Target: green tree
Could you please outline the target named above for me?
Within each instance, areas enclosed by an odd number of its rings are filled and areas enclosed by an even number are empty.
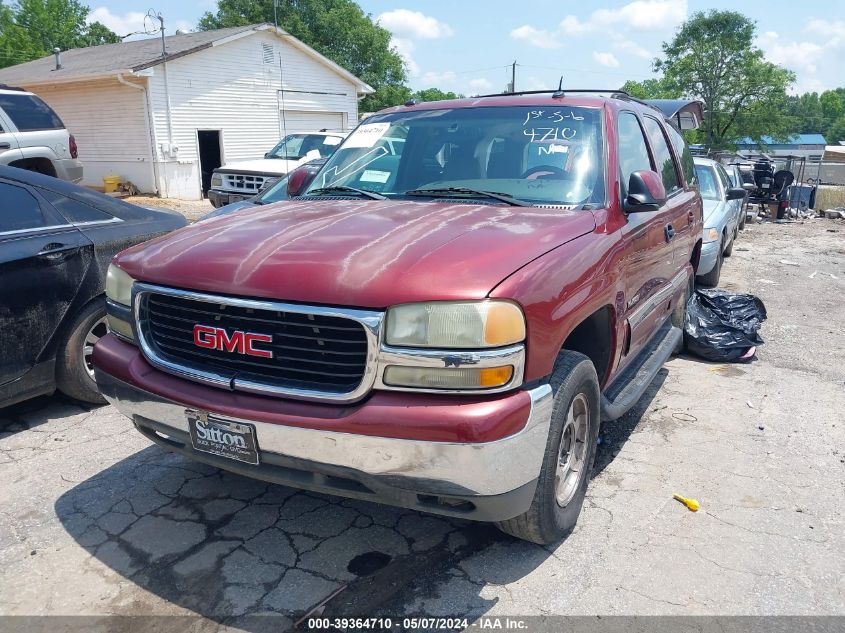
[[[622,87],[623,91],[639,99],[676,99],[682,96],[681,91],[675,86],[668,83],[662,78],[654,78],[641,81],[627,80]]]
[[[119,37],[99,22],[87,24],[86,19],[91,9],[76,0],[20,0],[12,5],[0,2],[0,68],[50,55],[56,47],[63,50],[120,41]]]
[[[834,120],[825,133],[825,139],[830,144],[837,144],[841,141],[845,141],[845,115],[838,117],[838,119]]]
[[[738,12],[710,10],[693,14],[679,29],[674,38],[662,45],[663,56],[655,60],[653,69],[664,74],[662,80],[677,94],[703,100],[707,115],[700,131],[701,140],[712,148],[726,148],[742,137],[748,136],[758,140],[765,134],[781,139],[789,134],[792,121],[785,112],[786,90],[795,80],[793,72],[766,61],[761,50],[753,45],[756,33],[756,24]]]
[[[352,73],[374,88],[376,92],[362,100],[361,111],[374,111],[387,106],[403,103],[410,97],[410,90],[405,86],[407,75],[403,60],[390,44],[390,33],[379,25],[352,0],[292,0],[278,3],[276,12],[279,24],[282,28]],[[274,15],[273,0],[219,0],[217,12],[206,12],[199,21],[199,29],[206,30],[259,23],[273,23]]]
[[[420,102],[436,101],[462,98],[464,96],[451,91],[445,92],[437,88],[429,88],[414,92],[411,97],[412,98]]]

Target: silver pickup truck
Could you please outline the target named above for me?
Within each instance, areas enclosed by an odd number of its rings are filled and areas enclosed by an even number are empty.
[[[59,116],[39,97],[29,92],[0,84],[0,164],[30,170],[71,182],[77,183],[83,178],[83,165],[78,159],[78,150],[74,136],[68,132]]]

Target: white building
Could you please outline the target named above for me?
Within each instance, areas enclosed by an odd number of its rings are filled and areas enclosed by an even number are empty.
[[[202,175],[227,162],[260,158],[286,134],[321,130],[347,130],[358,122],[358,99],[373,91],[364,82],[281,29],[266,24],[166,36],[164,57],[160,38],[69,50],[60,54],[60,69],[52,56],[0,70],[0,84],[21,87],[36,93],[55,109],[76,139],[85,172],[83,184],[101,185],[103,176],[119,176],[135,184],[143,192],[155,192],[166,198],[197,199],[202,198]]]

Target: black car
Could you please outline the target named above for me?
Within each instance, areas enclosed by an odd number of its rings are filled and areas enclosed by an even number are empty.
[[[139,207],[45,175],[0,165],[0,407],[39,395],[52,393],[56,388],[73,398],[92,403],[104,402],[94,382],[91,354],[95,341],[106,332],[105,289],[107,267],[114,254],[128,247],[186,225],[184,217],[174,212]]]

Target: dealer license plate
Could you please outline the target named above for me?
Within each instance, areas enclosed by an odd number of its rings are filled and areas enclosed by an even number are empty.
[[[239,461],[255,465],[259,464],[257,445],[254,426],[247,424],[222,419],[206,413],[193,410],[186,410],[192,445],[196,450]]]

